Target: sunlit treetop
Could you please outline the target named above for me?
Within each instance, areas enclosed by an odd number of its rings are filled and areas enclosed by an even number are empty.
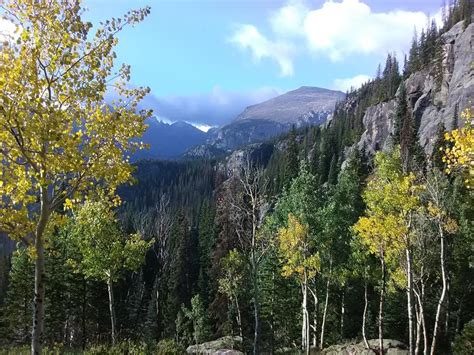
[[[466,186],[470,189],[474,189],[474,113],[472,109],[468,108],[461,115],[464,121],[464,127],[445,133],[445,139],[453,145],[450,147],[446,148],[443,160],[447,165],[446,173],[450,174],[456,171],[460,171],[463,175]]]
[[[310,244],[311,244],[308,225],[300,222],[297,217],[290,213],[288,216],[288,222],[287,227],[280,228],[278,234],[278,243],[280,255],[282,262],[282,275],[286,277],[296,276],[297,278],[301,279],[305,277],[312,278],[316,275],[320,268],[320,261],[319,254],[312,252]]]
[[[16,238],[28,239],[28,235],[33,231],[41,213],[47,218],[65,203],[70,206],[73,202],[82,200],[93,191],[101,191],[107,195],[113,195],[116,187],[130,179],[132,170],[129,161],[129,154],[144,145],[136,138],[141,136],[146,128],[144,121],[152,112],[138,110],[138,103],[149,92],[149,88],[132,88],[128,83],[130,79],[130,67],[125,65],[118,68],[115,64],[116,55],[114,49],[118,42],[116,35],[127,26],[136,24],[144,19],[150,11],[149,7],[127,13],[123,18],[106,21],[97,30],[81,18],[83,11],[80,1],[8,0],[0,5],[2,16],[16,25],[17,31],[0,46],[0,164],[0,230]],[[108,97],[116,97],[113,101],[105,102],[106,92]]]
[[[398,146],[391,153],[377,152],[375,159],[376,170],[371,178],[363,195],[364,201],[367,205],[365,216],[361,217],[353,228],[361,238],[362,243],[366,245],[373,254],[385,255],[383,257],[396,257],[400,251],[406,247],[410,237],[410,219],[412,214],[421,208],[419,194],[424,187],[417,183],[414,173],[403,174],[402,163]]]

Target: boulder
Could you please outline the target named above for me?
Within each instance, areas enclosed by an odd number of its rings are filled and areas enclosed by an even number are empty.
[[[366,349],[364,343],[362,342],[355,344],[334,345],[329,347],[325,349],[320,353],[323,355],[372,355],[377,354],[378,347],[379,343],[378,339],[373,339],[368,341],[370,349]],[[399,341],[391,339],[384,339],[384,347],[386,355],[407,355],[408,353],[407,348],[405,344]]]
[[[185,351],[189,354],[198,354],[227,355],[240,355],[244,353],[237,349],[242,349],[242,338],[238,336],[226,336],[216,340],[203,343],[202,344],[189,346]]]

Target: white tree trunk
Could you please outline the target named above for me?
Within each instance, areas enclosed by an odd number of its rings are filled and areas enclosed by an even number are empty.
[[[386,282],[386,269],[384,255],[382,252],[381,257],[381,262],[382,278],[380,294],[379,303],[379,317],[378,321],[379,335],[379,352],[380,354],[384,354],[383,338],[384,324],[384,302]]]
[[[45,274],[44,253],[44,243],[43,236],[49,217],[47,194],[46,188],[41,188],[40,193],[40,197],[41,209],[40,216],[35,233],[35,248],[36,252],[34,286],[33,315],[32,335],[31,344],[31,351],[32,355],[38,355],[42,354],[42,345],[44,333],[44,303],[45,291],[44,278]]]
[[[445,241],[444,232],[441,225],[441,222],[438,222],[438,227],[440,235],[440,262],[442,278],[442,291],[440,297],[438,301],[437,309],[435,319],[435,323],[434,327],[430,354],[434,355],[436,351],[436,344],[441,313],[441,311],[444,301],[446,293],[447,285],[445,265],[445,244],[444,246]]]
[[[303,315],[302,324],[302,348],[305,354],[309,355],[310,350],[310,346],[309,315],[307,307],[307,298],[308,294],[307,277],[306,271],[304,271],[304,279],[301,286],[302,290],[302,317]]]
[[[370,348],[366,335],[366,320],[368,305],[368,292],[367,288],[368,288],[367,284],[367,280],[364,280],[364,308],[363,312],[362,329],[362,333],[363,339],[366,349],[370,349]]]
[[[320,349],[323,349],[324,345],[325,325],[326,321],[328,304],[329,292],[330,278],[328,277],[326,284],[326,289],[325,302],[321,327],[320,344]]]
[[[316,290],[313,291],[310,287],[309,289],[313,297],[314,305],[313,324],[311,327],[313,331],[313,340],[312,342],[315,349],[318,345],[318,328],[317,330],[318,322],[318,313],[319,301],[317,295]]]
[[[116,343],[116,320],[114,304],[114,298],[113,287],[112,278],[113,277],[109,276],[107,284],[108,286],[109,302],[109,306],[111,325],[111,330],[112,344],[115,345]]]
[[[407,275],[407,290],[406,288],[407,296],[407,309],[408,313],[409,335],[409,354],[414,355],[414,330],[413,307],[413,296],[412,265],[411,254],[409,248],[406,248],[406,253]]]

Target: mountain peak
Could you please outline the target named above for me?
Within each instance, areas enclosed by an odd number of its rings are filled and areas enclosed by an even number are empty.
[[[190,124],[184,121],[177,121],[173,123],[172,122],[171,126],[177,128],[192,128],[190,127],[197,129],[197,128]]]

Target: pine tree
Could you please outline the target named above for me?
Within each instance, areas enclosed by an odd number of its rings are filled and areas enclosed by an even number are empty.
[[[34,265],[26,248],[18,248],[14,253],[12,257],[12,264],[9,276],[9,287],[5,298],[5,302],[2,311],[4,327],[2,330],[3,335],[13,344],[20,345],[27,344],[31,338],[30,329],[32,304],[31,306],[31,301],[33,297],[33,275]]]
[[[333,185],[334,185],[337,183],[338,171],[338,159],[336,155],[334,153],[331,159],[328,175],[328,184]]]
[[[402,128],[408,114],[408,108],[406,90],[405,84],[403,82],[400,86],[399,94],[397,98],[397,103],[396,110],[393,122],[393,142],[395,145],[400,144]]]
[[[439,122],[436,134],[436,140],[433,145],[433,150],[431,156],[431,161],[432,165],[442,171],[446,170],[446,165],[443,160],[444,153],[446,148],[446,142],[444,137],[446,132],[446,129],[443,122]]]
[[[409,53],[409,73],[411,74],[419,70],[420,68],[420,46],[416,29],[415,28],[412,42]]]
[[[198,285],[201,299],[205,307],[208,307],[211,294],[216,290],[211,289],[212,283],[210,279],[211,257],[212,250],[214,246],[216,238],[215,212],[209,201],[207,201],[202,205],[198,227],[199,243],[199,264],[200,268],[199,272]]]
[[[293,178],[298,174],[299,163],[298,154],[298,147],[296,130],[294,126],[293,126],[289,134],[287,148],[285,158],[285,186],[288,186]]]
[[[167,326],[166,333],[171,336],[174,332],[173,326],[176,325],[174,321],[182,305],[189,308],[192,296],[195,292],[199,269],[198,248],[198,241],[189,224],[188,220],[181,210],[176,216],[173,225],[171,233],[171,247],[170,252],[173,256],[168,269],[169,274],[167,292],[167,300],[165,305],[166,315],[165,315]]]
[[[405,53],[404,58],[403,72],[402,74],[404,79],[408,78],[410,71],[408,59],[407,55]]]

